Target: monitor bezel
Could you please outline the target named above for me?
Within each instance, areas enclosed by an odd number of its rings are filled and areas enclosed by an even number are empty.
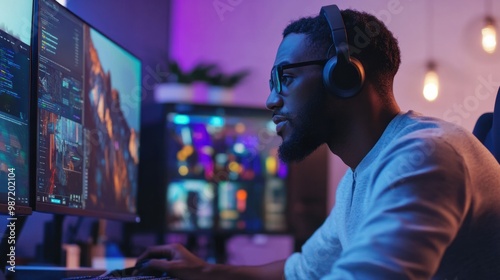
[[[92,217],[92,218],[105,219],[139,223],[140,219],[137,209],[137,202],[135,213],[113,212],[101,210],[72,208],[65,206],[61,206],[42,202],[37,200],[38,186],[33,183],[33,211],[57,214]],[[33,72],[36,78],[31,80],[36,81],[39,74],[38,70],[39,64],[38,24],[40,19],[39,14],[41,2],[46,1],[58,6],[62,10],[82,23],[97,32],[108,40],[139,61],[141,73],[140,78],[142,83],[142,71],[143,63],[139,56],[134,53],[85,20],[66,7],[55,0],[36,0],[36,16],[34,19],[35,26],[34,31],[36,34],[34,39],[36,43],[36,48],[32,48],[34,60],[32,60]],[[39,93],[38,83],[34,82],[35,88],[34,101],[36,109],[35,111],[36,123],[35,141],[32,143],[35,147],[36,154],[33,158],[34,166],[34,183],[38,179],[38,175],[36,166],[39,156],[37,146],[38,148],[37,137],[39,132],[38,117],[40,113],[40,109],[38,105],[38,91]],[[142,129],[136,133],[139,140],[138,153],[140,155],[141,146],[140,142]],[[140,176],[139,172],[140,160],[136,168],[137,178]],[[137,192],[139,191],[139,178],[137,180]],[[138,113],[140,119],[142,108]],[[137,194],[136,192],[135,196],[137,201]],[[142,92],[142,84],[141,89]]]

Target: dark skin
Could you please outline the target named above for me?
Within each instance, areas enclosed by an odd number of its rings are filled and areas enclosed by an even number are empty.
[[[354,169],[376,143],[389,123],[400,110],[393,97],[392,92],[386,93],[389,97],[384,101],[374,89],[371,83],[367,81],[361,91],[354,97],[347,99],[341,99],[326,92],[322,82],[322,67],[318,65],[312,65],[284,70],[284,84],[282,92],[279,94],[272,90],[265,105],[275,114],[273,120],[278,123],[283,122],[280,126],[278,133],[286,144],[294,136],[294,127],[302,125],[309,129],[321,130],[319,144],[326,143],[331,151],[338,156],[350,167]],[[178,243],[148,248],[138,259],[138,263],[146,259],[151,259],[140,268],[141,272],[156,271],[167,271],[169,275],[185,279],[277,279],[283,279],[283,275],[285,260],[280,261],[260,266],[234,266],[218,264],[209,264],[195,256]],[[309,52],[308,40],[305,34],[290,34],[283,39],[278,49],[274,65],[282,63],[294,63],[319,59],[317,55]],[[301,113],[310,112],[304,109],[309,98],[318,97],[323,98],[320,103],[322,107],[314,110],[319,110],[319,118],[315,119],[317,123],[310,123],[300,124]]]

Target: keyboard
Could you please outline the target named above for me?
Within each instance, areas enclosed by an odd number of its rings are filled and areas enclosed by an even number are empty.
[[[126,280],[178,280],[178,278],[174,278],[166,276],[165,277],[149,276],[117,276],[119,277],[113,276],[96,276],[98,277],[92,276],[83,276],[79,277],[65,278],[62,280],[113,280],[117,279]]]
[[[5,273],[5,278],[8,280],[23,280],[27,279],[32,280],[46,280],[51,279],[58,280],[70,277],[87,276],[91,276],[95,277],[106,273],[106,270],[101,269],[85,268],[74,268],[74,269],[62,267],[46,266],[15,266],[15,272],[7,271]]]
[[[135,269],[135,267],[130,267],[123,269],[118,269],[110,271],[98,276],[93,275],[64,278],[61,280],[111,280],[115,279],[130,280],[180,280],[180,279],[168,276],[164,273],[161,275],[143,275],[133,276],[132,273]]]
[[[8,271],[5,274],[5,279],[10,280],[57,280],[89,280],[93,279],[98,280],[110,280],[114,279],[133,280],[180,280],[180,279],[163,275],[147,275],[133,276],[131,275],[135,267],[107,271],[101,269],[83,268],[72,269],[57,267],[31,266],[16,266],[16,271],[12,273]]]

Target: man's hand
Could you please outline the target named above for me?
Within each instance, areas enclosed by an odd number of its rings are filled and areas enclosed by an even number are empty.
[[[148,248],[138,259],[136,264],[137,270],[137,274],[156,274],[159,272],[167,272],[169,276],[178,277],[184,279],[208,279],[207,271],[209,264],[192,254],[183,246],[179,244],[169,244],[167,245],[157,246]]]
[[[165,271],[169,276],[184,279],[197,280],[206,279],[229,280],[237,279],[240,280],[259,280],[263,279],[270,280],[279,280],[283,279],[285,259],[264,265],[254,266],[236,266],[220,264],[209,264],[189,252],[186,248],[179,244],[170,244],[168,245],[158,246],[149,248],[139,257],[136,265],[137,269],[134,275],[160,275]]]

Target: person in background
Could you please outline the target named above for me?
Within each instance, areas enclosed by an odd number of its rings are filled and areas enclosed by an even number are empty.
[[[393,91],[393,81],[401,62],[400,50],[396,39],[381,21],[367,13],[351,10],[340,11],[335,5],[323,7],[319,16],[298,19],[286,27],[271,71],[270,92],[266,105],[272,111],[277,133],[282,137],[283,141],[279,148],[280,157],[284,162],[300,161],[324,143],[350,167],[337,188],[335,206],[324,223],[298,251],[285,260],[259,266],[233,266],[221,264],[208,264],[177,244],[151,247],[139,257],[138,271],[160,270],[182,279],[363,279],[497,279],[500,275],[500,166],[491,154],[471,133],[456,125],[411,111],[402,112],[396,102]]]

